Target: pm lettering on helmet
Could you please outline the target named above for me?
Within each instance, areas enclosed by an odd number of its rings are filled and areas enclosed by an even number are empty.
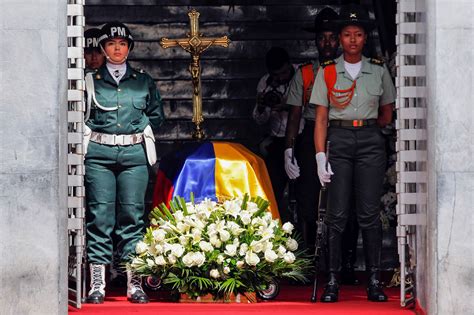
[[[96,38],[87,38],[86,43],[86,47],[98,47],[98,39]]]
[[[126,37],[126,31],[124,27],[111,27],[110,31],[111,33],[111,37]]]

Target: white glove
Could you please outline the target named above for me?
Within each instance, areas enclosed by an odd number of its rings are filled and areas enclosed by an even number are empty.
[[[320,152],[315,155],[317,164],[317,170],[319,179],[322,186],[325,186],[325,183],[330,183],[331,181],[331,175],[335,175],[333,173],[330,165],[327,161],[326,156],[324,152]],[[327,170],[326,167],[326,161],[327,163]]]
[[[287,176],[291,179],[295,179],[299,177],[300,175],[300,169],[295,158],[293,164],[292,159],[292,150],[291,148],[287,148],[284,152],[284,163],[285,169]]]

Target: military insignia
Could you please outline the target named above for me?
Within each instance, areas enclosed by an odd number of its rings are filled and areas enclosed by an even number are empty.
[[[330,65],[335,64],[336,64],[335,60],[330,60],[323,62],[321,65],[323,68]]]
[[[357,18],[357,14],[355,13],[350,13],[349,19],[350,18]]]
[[[312,62],[305,62],[307,63],[302,63],[304,64],[299,65],[299,69],[306,67],[304,66],[312,65]]]
[[[384,62],[383,60],[376,58],[371,58],[370,57],[369,62],[376,65],[383,66]]]

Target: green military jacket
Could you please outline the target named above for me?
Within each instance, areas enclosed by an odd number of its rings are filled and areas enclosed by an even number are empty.
[[[143,132],[146,126],[150,125],[155,133],[164,120],[164,114],[160,95],[152,78],[142,71],[133,69],[128,63],[126,72],[118,84],[114,81],[105,64],[93,74],[96,100],[102,107],[115,108],[115,110],[105,111],[99,108],[92,102],[90,118],[86,123],[93,131],[110,134],[134,134]],[[124,165],[143,165],[147,162],[143,144],[124,146],[112,146],[100,144],[90,141],[85,162],[92,161],[107,164],[112,164],[118,161]]]
[[[128,63],[126,72],[120,81],[118,85],[112,77],[105,65],[98,69],[93,76],[94,80],[95,92],[96,100],[101,106],[110,108],[117,107],[117,110],[105,111],[99,108],[92,102],[91,114],[87,124],[93,131],[110,134],[133,134],[142,132],[149,123],[155,133],[164,120],[164,114],[160,95],[152,78],[147,74],[142,71],[135,70]]]
[[[304,119],[315,121],[315,108],[314,104],[304,104],[303,93],[304,86],[303,82],[303,78],[301,66],[296,72],[291,81],[289,86],[287,102],[288,105],[299,106],[304,106],[303,113],[302,115]],[[313,71],[315,75],[319,67],[319,61],[315,61],[313,64]]]
[[[342,109],[329,105],[328,91],[324,77],[324,67],[317,73],[310,99],[310,103],[314,105],[321,105],[329,108],[329,120],[349,120],[372,119],[378,118],[378,112],[379,106],[390,104],[395,102],[396,94],[395,88],[388,70],[382,63],[374,59],[369,59],[363,56],[362,61],[361,69],[356,78],[356,87],[352,99],[347,107]],[[334,88],[340,90],[349,89],[353,83],[354,79],[345,71],[343,55],[334,60],[336,64],[337,79]]]

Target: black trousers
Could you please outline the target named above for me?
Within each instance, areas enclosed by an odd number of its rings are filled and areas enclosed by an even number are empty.
[[[327,139],[331,142],[330,146],[329,161],[334,174],[331,178],[328,195],[329,199],[326,221],[329,227],[342,234],[347,223],[352,205],[350,196],[354,195],[356,214],[360,228],[364,230],[381,228],[380,213],[380,202],[386,162],[385,139],[377,125],[367,127],[329,127]]]
[[[297,162],[300,168],[300,175],[297,179],[295,185],[298,210],[298,224],[297,228],[302,235],[305,245],[310,249],[314,246],[316,234],[316,222],[318,213],[317,209],[318,205],[319,193],[321,186],[317,174],[317,168],[315,158],[314,135],[314,121],[306,120],[304,128],[297,142],[296,153]]]
[[[290,221],[290,215],[288,210],[285,204],[284,195],[284,191],[289,179],[286,173],[284,165],[285,137],[273,137],[272,142],[268,145],[267,150],[267,155],[265,159],[266,166],[269,174],[276,201],[277,201],[278,208],[282,223]]]

